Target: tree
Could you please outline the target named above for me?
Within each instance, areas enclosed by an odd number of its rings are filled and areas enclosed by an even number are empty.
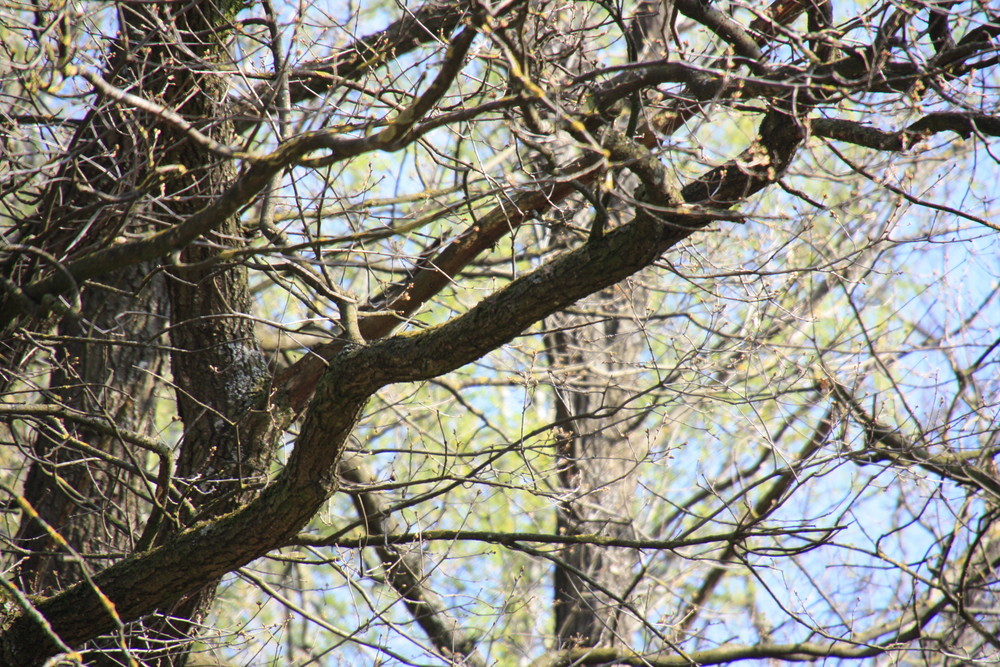
[[[0,369],[5,505],[0,665],[340,664],[727,664],[739,661],[946,664],[996,661],[1000,415],[995,137],[1000,135],[1000,18],[988,3],[931,0],[866,7],[822,1],[609,3],[431,0],[421,6],[196,2],[5,5],[0,226]]]

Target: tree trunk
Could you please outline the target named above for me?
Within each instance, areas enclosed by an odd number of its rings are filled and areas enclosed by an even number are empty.
[[[626,313],[644,299],[643,292],[626,283],[604,291],[579,304],[579,311],[592,310],[605,313],[601,321],[577,311],[559,313],[547,319],[546,350],[555,384],[555,418],[563,435],[557,440],[559,481],[564,495],[557,514],[557,534],[568,535],[592,534],[610,537],[633,538],[631,499],[635,493],[636,469],[646,455],[645,444],[632,434],[634,416],[625,405],[631,381],[638,375],[634,361],[642,356],[643,340]],[[554,572],[554,616],[558,647],[613,645],[634,626],[622,612],[620,601],[628,595],[629,573],[635,573],[636,557],[632,551],[581,544],[563,548]]]
[[[232,246],[241,236],[236,217],[222,225],[219,234],[181,253],[178,266],[165,275],[144,264],[114,273],[104,288],[89,287],[80,294],[80,318],[63,320],[54,356],[62,362],[50,381],[53,400],[80,414],[102,415],[122,430],[146,434],[154,429],[158,396],[154,385],[165,376],[165,331],[169,330],[171,368],[183,433],[177,455],[176,492],[167,507],[152,508],[152,486],[144,483],[145,455],[116,438],[77,427],[70,436],[131,466],[127,469],[82,455],[64,435],[51,432],[38,437],[24,493],[41,520],[26,517],[18,531],[18,544],[28,552],[18,576],[26,593],[51,593],[81,579],[79,560],[57,546],[49,530],[57,530],[76,553],[102,556],[86,562],[91,569],[101,569],[122,555],[157,544],[194,519],[229,511],[260,486],[268,458],[248,448],[236,452],[220,444],[236,442],[233,424],[260,390],[265,365],[247,317],[251,303],[245,267],[217,265],[208,261],[223,246]],[[48,196],[40,226],[48,236],[45,247],[58,258],[67,259],[126,234],[151,231],[173,225],[211,202],[235,177],[234,167],[155,113],[122,112],[113,101],[96,108],[75,139],[80,159],[66,168]],[[226,93],[225,78],[212,72],[211,63],[227,64],[224,40],[234,8],[199,2],[186,5],[122,5],[121,57],[103,75],[111,84],[202,123],[197,130],[227,145],[235,140],[232,124],[222,117]],[[184,665],[188,636],[214,600],[214,584],[184,598],[161,617],[132,627],[132,637],[143,637],[128,646],[148,664]],[[152,187],[161,205],[147,206],[140,200],[111,206],[103,202]],[[152,172],[147,156],[158,152],[160,172]],[[142,43],[145,59],[124,58]],[[139,345],[117,346],[117,340],[142,341]],[[144,535],[143,522],[148,515],[152,522]]]

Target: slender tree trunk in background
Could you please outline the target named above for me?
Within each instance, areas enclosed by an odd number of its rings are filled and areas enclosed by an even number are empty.
[[[558,475],[564,496],[557,513],[557,534],[594,536],[635,538],[632,518],[637,479],[636,468],[647,454],[647,445],[632,431],[642,419],[626,405],[632,379],[639,375],[635,361],[643,356],[645,342],[631,313],[645,312],[645,293],[629,281],[597,294],[578,305],[574,311],[561,312],[546,320],[545,348],[555,383],[555,419],[565,435],[557,440]],[[638,627],[622,609],[639,559],[633,551],[582,544],[563,548],[553,574],[553,608],[557,647],[628,645],[630,632]],[[663,57],[667,54],[674,11],[671,0],[643,0],[628,20],[629,57],[636,59]],[[552,245],[558,248],[572,245],[562,229],[554,229]],[[619,172],[618,178],[626,190],[638,185],[633,176]],[[592,223],[589,207],[582,207],[588,214],[576,222],[585,226]],[[586,314],[591,309],[601,314]]]

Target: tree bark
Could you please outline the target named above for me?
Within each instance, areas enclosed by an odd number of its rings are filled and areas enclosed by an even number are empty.
[[[564,535],[594,534],[609,537],[634,538],[630,501],[634,496],[636,470],[646,455],[644,442],[634,436],[634,418],[623,408],[632,379],[637,375],[635,366],[615,361],[639,359],[644,343],[626,313],[643,310],[644,293],[626,282],[579,303],[575,310],[587,311],[591,307],[603,314],[596,324],[593,316],[563,312],[547,318],[546,348],[555,387],[555,419],[564,435],[556,441],[558,474],[564,496],[557,513],[557,534]],[[589,543],[565,547],[554,570],[554,617],[558,647],[613,645],[631,624],[621,614],[621,601],[627,594],[636,558],[631,550],[603,548]]]

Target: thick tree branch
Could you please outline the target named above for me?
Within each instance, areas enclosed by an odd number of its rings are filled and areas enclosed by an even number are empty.
[[[764,56],[759,46],[764,40],[756,40],[747,32],[746,28],[731,18],[725,13],[716,9],[712,8],[710,4],[696,0],[674,0],[678,10],[687,17],[707,27],[726,42],[731,45],[737,54],[746,59],[752,70],[762,70],[764,65]]]
[[[941,132],[952,132],[966,139],[974,135],[1000,136],[1000,117],[981,114],[938,112],[928,114],[903,129],[894,132],[886,131],[854,121],[826,118],[810,120],[808,126],[813,135],[879,150],[896,152],[908,150],[923,139]]]

